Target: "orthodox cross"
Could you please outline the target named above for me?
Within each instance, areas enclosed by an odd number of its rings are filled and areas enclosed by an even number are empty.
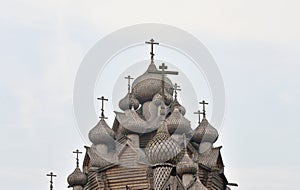
[[[148,42],[144,42],[147,44],[150,44],[151,46],[151,52],[150,53],[151,57],[151,61],[153,61],[154,57],[155,53],[154,55],[154,50],[153,46],[155,45],[159,45],[159,43],[154,41],[154,39],[152,39]]]
[[[83,153],[81,152],[77,149],[77,150],[72,152],[75,154],[76,154],[76,166],[79,167],[79,159],[78,155]]]
[[[203,112],[202,112],[204,119],[206,116],[205,104],[206,105],[208,105],[208,103],[203,100],[204,101],[199,102],[199,104],[203,106]]]
[[[108,99],[105,99],[103,95],[101,98],[97,98],[97,100],[101,100],[102,104],[101,111],[101,116],[99,118],[103,119],[107,119],[108,118],[104,116],[104,101],[108,101]]]
[[[177,99],[177,91],[181,91],[180,86],[176,85],[178,84],[176,82],[174,86],[175,95],[175,99]]]
[[[164,78],[165,80],[165,75],[167,74],[178,75],[178,72],[176,71],[165,71],[168,67],[164,64],[166,63],[162,63],[161,67],[160,65],[159,68],[160,69],[162,70],[160,71],[150,72],[148,73],[152,73],[161,74],[162,76],[162,94],[164,100],[165,98],[164,90],[165,88],[165,82]]]
[[[52,173],[54,172],[51,172],[45,176],[49,176],[50,178],[50,190],[53,190],[53,177],[57,177],[58,176]]]
[[[199,110],[196,112],[193,113],[198,115],[198,124],[200,124],[201,120],[200,115],[204,113]]]
[[[130,93],[131,89],[130,91],[131,87],[130,82],[132,79],[135,79],[130,77],[132,76],[128,75],[127,77],[123,77],[128,80],[128,93]]]

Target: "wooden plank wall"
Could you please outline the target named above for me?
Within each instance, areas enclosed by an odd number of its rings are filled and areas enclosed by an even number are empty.
[[[135,161],[137,160],[137,155],[135,151],[130,148],[132,147],[127,146],[121,153],[119,157],[119,162],[121,165],[109,169],[105,172],[107,181],[108,188],[112,190],[125,190],[127,184],[130,190],[149,190],[150,188],[150,182],[148,176],[148,166],[139,164]]]

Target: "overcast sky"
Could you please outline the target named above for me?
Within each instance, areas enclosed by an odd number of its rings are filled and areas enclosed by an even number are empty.
[[[66,177],[74,170],[75,160],[71,152],[78,148],[82,150],[85,143],[83,136],[88,136],[77,131],[73,110],[72,99],[75,76],[82,59],[93,45],[100,39],[114,31],[123,27],[143,23],[161,23],[176,26],[196,36],[208,49],[213,56],[222,74],[226,92],[226,114],[217,144],[223,146],[222,153],[225,166],[225,173],[230,182],[237,182],[242,190],[288,189],[293,190],[297,188],[300,167],[299,136],[300,59],[299,46],[300,39],[299,10],[300,2],[291,0],[281,1],[275,0],[229,1],[160,1],[156,0],[150,1],[101,1],[97,0],[85,1],[76,0],[64,1],[60,0],[42,1],[35,0],[21,1],[14,0],[6,1],[2,0],[0,6],[0,60],[1,66],[0,75],[1,131],[0,136],[1,150],[0,175],[2,189],[49,189],[46,173],[53,170],[58,176],[55,180],[55,189],[67,189]]]

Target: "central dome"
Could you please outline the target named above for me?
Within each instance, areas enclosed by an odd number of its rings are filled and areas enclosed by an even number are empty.
[[[162,82],[162,78],[161,74],[151,73],[152,72],[157,72],[158,70],[153,62],[151,62],[146,72],[140,76],[135,79],[132,85],[132,92],[134,96],[138,99],[140,103],[143,103],[147,101],[151,101],[154,95],[160,92],[161,90]],[[165,91],[172,95],[173,93],[173,85],[170,79],[166,77],[165,78]]]

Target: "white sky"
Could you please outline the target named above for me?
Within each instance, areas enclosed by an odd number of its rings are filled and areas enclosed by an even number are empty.
[[[55,180],[55,189],[67,189],[66,177],[74,170],[75,160],[71,152],[77,148],[83,149],[84,142],[75,126],[72,103],[73,88],[76,72],[84,56],[97,40],[122,27],[140,23],[155,22],[176,26],[194,35],[205,44],[216,60],[224,80],[226,93],[226,115],[217,145],[223,145],[222,153],[226,167],[225,171],[229,181],[238,182],[241,190],[296,189],[300,175],[298,175],[300,154],[297,147],[300,143],[298,122],[300,87],[299,45],[300,40],[299,11],[300,2],[291,0],[281,1],[275,0],[229,1],[183,1],[130,1],[82,1],[78,0],[66,1],[57,0],[47,1],[30,0],[26,1],[2,1],[0,5],[0,60],[1,66],[0,75],[1,131],[0,136],[1,150],[0,175],[2,189],[48,189],[47,172],[54,171],[59,176]]]

